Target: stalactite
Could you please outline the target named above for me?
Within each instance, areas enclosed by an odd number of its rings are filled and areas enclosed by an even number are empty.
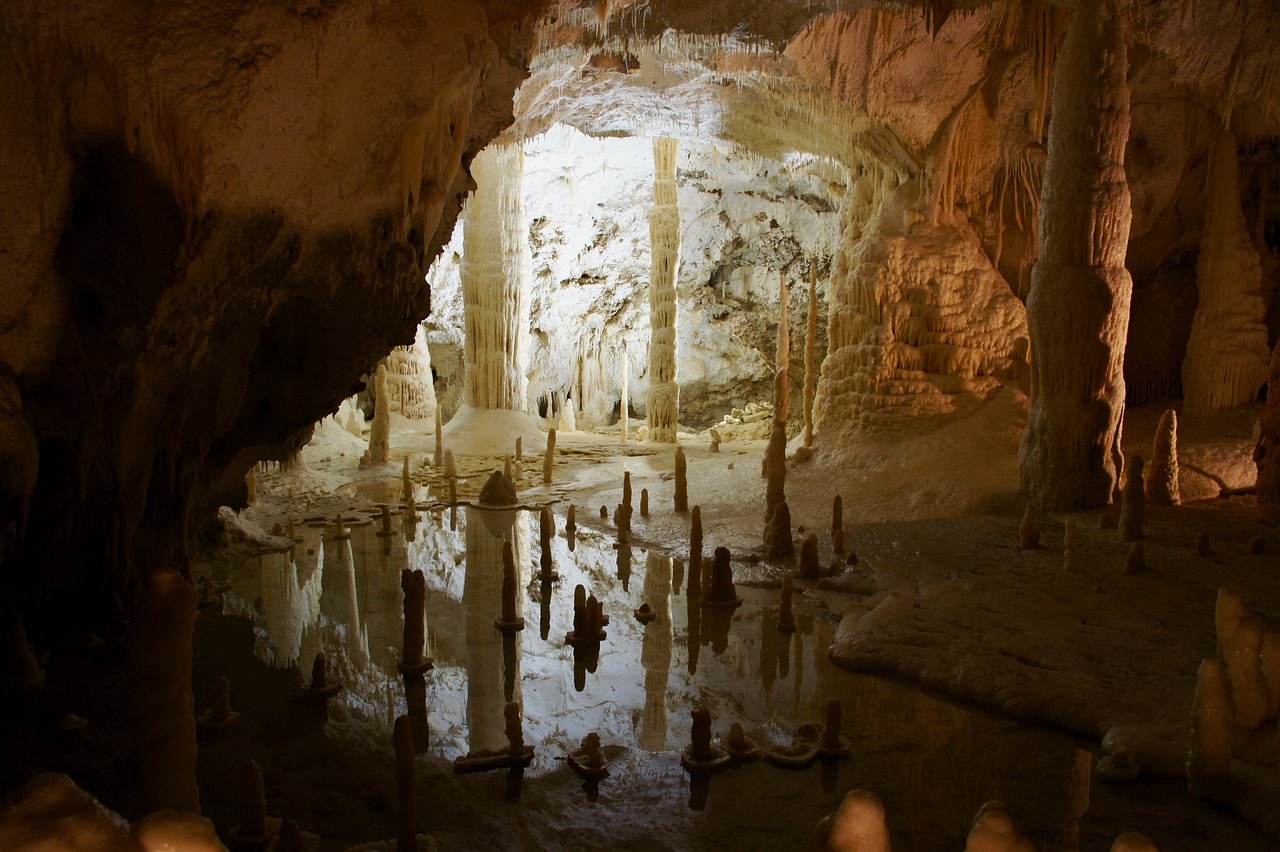
[[[1023,488],[1031,502],[1046,511],[1070,511],[1106,505],[1111,499],[1122,464],[1120,444],[1124,399],[1123,363],[1133,281],[1124,265],[1131,217],[1128,187],[1123,166],[1129,126],[1126,47],[1116,0],[1089,0],[1076,8],[1057,62],[1040,223],[1041,254],[1033,273],[1027,305],[1031,342],[1031,408],[1020,451],[1020,471]]]
[[[470,166],[478,187],[465,206],[464,250],[461,273],[464,302],[465,345],[464,350],[466,401],[471,407],[525,411],[527,394],[527,339],[529,332],[529,286],[532,262],[522,199],[523,153],[517,144],[497,144],[482,150]]]
[[[804,423],[802,441],[804,447],[811,447],[813,438],[813,407],[817,381],[818,367],[816,360],[816,346],[818,313],[816,292],[817,284],[817,265],[816,260],[810,265],[810,273],[804,361],[805,366],[804,383],[803,410]]]
[[[654,139],[654,204],[650,211],[651,265],[649,289],[650,314],[649,381],[646,403],[649,441],[675,443],[679,409],[679,388],[676,375],[677,361],[677,285],[680,248],[680,218],[675,176],[679,140],[668,138]]]
[[[1199,297],[1183,364],[1184,413],[1192,414],[1212,414],[1253,400],[1266,380],[1267,333],[1261,287],[1262,275],[1259,256],[1246,230],[1240,199],[1238,157],[1234,135],[1227,129],[1219,129],[1210,157],[1205,194],[1205,216],[1196,275]]]

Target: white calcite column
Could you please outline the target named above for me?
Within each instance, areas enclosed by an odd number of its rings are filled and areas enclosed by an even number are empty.
[[[654,204],[649,213],[651,245],[649,378],[646,404],[649,441],[675,443],[679,403],[679,389],[676,379],[677,355],[676,327],[677,311],[677,283],[680,249],[680,219],[675,174],[679,140],[669,138],[656,138],[653,143],[655,171]]]
[[[394,348],[386,358],[387,376],[387,386],[391,411],[401,413],[405,418],[430,421],[435,417],[437,402],[434,388],[430,354],[425,338],[423,328],[419,324],[414,341],[410,346]]]
[[[1196,274],[1199,297],[1182,370],[1185,414],[1212,414],[1253,400],[1266,380],[1268,353],[1260,258],[1247,232],[1241,207],[1236,140],[1229,130],[1219,129],[1210,157],[1205,199],[1205,215]]]
[[[1031,408],[1020,451],[1021,481],[1029,500],[1042,510],[1076,511],[1108,504],[1123,469],[1120,447],[1125,389],[1122,370],[1133,281],[1124,265],[1132,212],[1123,161],[1130,123],[1126,46],[1116,0],[1084,0],[1075,11],[1056,64],[1039,228],[1041,253],[1033,272],[1027,304],[1031,346]]]
[[[465,332],[464,360],[466,404],[476,408],[526,410],[527,368],[527,343],[529,324],[529,286],[532,262],[522,201],[523,153],[517,144],[499,144],[486,147],[473,161],[470,169],[478,187],[466,204],[464,215],[464,252],[461,263]]]

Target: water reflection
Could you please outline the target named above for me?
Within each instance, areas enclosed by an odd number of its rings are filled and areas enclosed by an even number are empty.
[[[797,606],[795,634],[777,631],[777,592],[740,587],[741,608],[704,607],[698,597],[683,600],[674,561],[579,527],[573,539],[557,534],[548,542],[558,581],[538,579],[540,556],[530,546],[540,527],[536,512],[495,513],[470,507],[459,513],[455,531],[443,511],[425,513],[417,523],[402,520],[396,535],[378,535],[378,524],[354,526],[349,539],[329,539],[320,528],[305,527],[294,551],[260,556],[230,578],[242,611],[256,620],[258,656],[269,665],[298,667],[323,649],[347,688],[338,698],[352,720],[365,720],[364,742],[385,740],[387,720],[405,711],[404,687],[398,669],[404,624],[400,572],[421,569],[426,580],[426,654],[436,662],[424,681],[432,754],[444,762],[472,752],[508,748],[503,706],[512,701],[521,709],[524,742],[536,748],[529,767],[506,771],[507,796],[517,798],[525,780],[552,783],[569,772],[562,759],[593,732],[619,752],[600,798],[644,803],[635,807],[660,822],[653,842],[677,846],[691,828],[689,806],[733,828],[736,843],[770,845],[783,825],[812,826],[852,785],[874,789],[888,804],[896,841],[906,848],[940,848],[961,843],[977,807],[993,797],[1014,803],[1022,830],[1043,850],[1075,848],[1079,821],[1088,804],[1090,756],[1060,736],[968,711],[887,682],[837,671],[826,660],[834,624]],[[799,724],[822,719],[831,696],[843,704],[843,733],[853,741],[854,761],[788,774],[757,763],[709,778],[686,775],[677,754],[689,741],[691,707],[707,706],[717,738],[736,722],[758,743],[788,743]],[[572,628],[574,587],[581,584],[599,599],[611,621],[606,641],[570,649],[563,639]],[[511,542],[516,572],[516,611],[540,629],[503,634],[493,624],[502,613],[502,542]],[[785,816],[740,805],[764,797],[784,804]],[[656,615],[644,626],[632,614],[643,603]]]

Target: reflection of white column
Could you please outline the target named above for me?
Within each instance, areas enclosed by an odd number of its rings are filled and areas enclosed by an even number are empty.
[[[680,218],[675,176],[678,140],[670,138],[654,139],[654,204],[649,213],[651,239],[649,381],[646,404],[649,441],[672,443],[676,441],[679,400],[679,388],[676,378],[677,356],[676,324],[677,316],[677,283],[680,249]]]
[[[367,636],[361,622],[360,606],[356,583],[355,562],[351,539],[339,541],[346,580],[345,589],[347,599],[345,624],[347,628],[347,638],[346,645],[350,658],[357,668],[362,670],[368,666],[370,656],[367,643]],[[367,543],[372,534],[366,527],[362,531],[361,538]]]
[[[503,540],[510,538],[517,574],[517,613],[522,615],[525,605],[525,589],[529,579],[530,538],[527,520],[520,512],[500,512],[469,506],[466,510],[466,569],[463,594],[467,656],[467,721],[471,751],[505,747],[502,636],[493,626],[502,609]],[[518,675],[513,700],[522,704]],[[517,667],[520,649],[517,644]]]
[[[287,667],[299,659],[303,630],[317,618],[320,606],[323,560],[318,547],[309,557],[315,564],[305,584],[299,585],[299,569],[288,553],[276,552],[263,554],[260,558],[261,572],[261,588],[265,626],[270,638],[265,662],[273,666]],[[274,646],[274,655],[269,651]]]
[[[651,550],[647,557],[643,599],[658,616],[646,626],[643,637],[641,661],[645,672],[645,700],[640,738],[641,747],[650,751],[665,751],[669,724],[666,697],[673,642],[673,631],[670,603],[672,560]]]

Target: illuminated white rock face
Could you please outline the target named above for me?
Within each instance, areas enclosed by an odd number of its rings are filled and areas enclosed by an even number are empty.
[[[677,351],[676,325],[677,315],[677,279],[680,257],[680,214],[675,177],[678,140],[660,137],[653,142],[654,170],[654,204],[649,213],[651,256],[649,291],[650,313],[649,380],[647,407],[648,441],[675,443],[679,404],[679,386],[676,381]]]
[[[1034,269],[1027,305],[1031,340],[1031,409],[1020,452],[1020,476],[1028,499],[1042,510],[1067,511],[1102,506],[1110,501],[1122,469],[1120,441],[1125,395],[1123,366],[1132,284],[1125,262],[1131,215],[1124,161],[1130,123],[1126,44],[1115,4],[1089,0],[1074,13],[1057,61],[1040,218],[1041,255]]]
[[[1246,230],[1240,202],[1238,156],[1234,137],[1229,130],[1219,130],[1210,157],[1205,203],[1205,216],[1195,277],[1199,296],[1183,366],[1184,413],[1211,414],[1253,400],[1266,380],[1268,353],[1265,313],[1261,287],[1262,275],[1259,256]]]
[[[915,184],[891,188],[891,183],[873,191],[889,195],[863,230],[854,226],[857,218],[845,210],[845,230],[831,281],[828,355],[823,364],[816,400],[815,429],[825,447],[847,429],[897,430],[920,418],[954,413],[988,396],[1017,374],[1026,358],[1027,332],[1024,307],[989,262],[973,232],[968,227],[929,222],[918,211]],[[849,204],[870,203],[873,190],[855,186]]]
[[[407,418],[417,420],[431,420],[435,415],[437,404],[434,388],[430,356],[423,329],[419,325],[414,341],[410,346],[394,348],[386,359],[387,375],[387,385],[391,412],[398,412]]]

